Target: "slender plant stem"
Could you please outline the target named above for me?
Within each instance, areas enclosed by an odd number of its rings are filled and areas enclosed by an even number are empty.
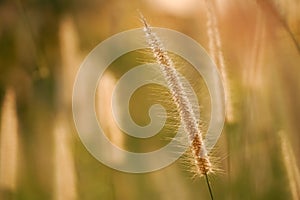
[[[214,199],[211,187],[207,174],[208,173],[205,173],[205,177],[206,181],[209,191],[211,199],[211,200],[215,200]]]

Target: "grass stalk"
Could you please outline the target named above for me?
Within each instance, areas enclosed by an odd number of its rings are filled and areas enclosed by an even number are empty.
[[[183,125],[184,129],[188,136],[190,143],[191,150],[194,163],[198,175],[206,177],[207,183],[211,197],[213,199],[211,187],[207,175],[208,173],[212,172],[212,169],[208,154],[203,141],[202,136],[202,130],[200,129],[193,110],[192,105],[188,98],[183,85],[179,77],[179,75],[172,60],[169,56],[158,36],[154,33],[144,17],[141,13],[141,19],[144,25],[144,31],[147,42],[153,54],[153,55],[160,67],[160,69],[166,81],[169,90],[172,96],[172,99],[176,105],[179,115],[181,124]]]

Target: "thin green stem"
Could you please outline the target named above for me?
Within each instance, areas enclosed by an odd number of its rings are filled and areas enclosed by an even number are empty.
[[[206,181],[209,191],[211,199],[211,200],[215,200],[214,199],[211,187],[207,174],[208,173],[205,173],[205,177]]]

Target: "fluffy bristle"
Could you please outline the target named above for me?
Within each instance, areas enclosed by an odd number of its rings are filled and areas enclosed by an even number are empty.
[[[199,137],[200,136],[195,136],[192,142],[192,144],[191,146],[194,158],[195,165],[197,170],[197,173],[202,176],[211,172],[212,172],[212,169],[210,161],[205,150],[205,148],[203,148],[203,143]]]
[[[187,134],[189,139],[195,165],[197,169],[197,173],[200,175],[205,175],[211,172],[211,166],[204,143],[202,137],[202,132],[200,128],[199,129],[199,124],[195,116],[191,102],[190,102],[186,93],[182,82],[172,60],[168,54],[158,36],[154,33],[144,17],[141,14],[141,19],[144,25],[144,30],[147,42],[151,50],[156,61],[159,65],[162,73],[165,79],[173,100],[176,105],[180,117],[180,121],[184,128],[184,130]]]

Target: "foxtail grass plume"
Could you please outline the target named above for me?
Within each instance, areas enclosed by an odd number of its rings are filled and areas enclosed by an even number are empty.
[[[206,24],[207,28],[207,32],[209,43],[209,51],[212,58],[218,67],[220,71],[221,75],[223,79],[223,83],[225,92],[226,114],[226,120],[229,122],[234,122],[234,116],[232,103],[231,98],[231,92],[229,86],[227,73],[222,49],[222,45],[220,33],[218,26],[218,20],[216,16],[213,11],[213,6],[211,1],[205,0],[206,5],[206,9],[207,22]]]
[[[191,103],[188,98],[183,85],[176,70],[173,62],[164,47],[158,36],[154,33],[144,17],[141,13],[141,19],[144,25],[144,31],[147,42],[153,54],[153,55],[160,67],[160,69],[165,79],[173,100],[177,108],[178,114],[179,112],[180,122],[183,126],[184,130],[187,134],[190,142],[191,151],[193,155],[194,165],[196,166],[197,172],[200,176],[206,176],[210,172],[212,172],[211,161],[210,163],[209,157],[202,138],[203,134],[200,128],[194,112]]]
[[[212,172],[212,167],[203,139],[202,140],[203,135],[202,131],[199,127],[199,124],[197,120],[191,103],[187,96],[183,84],[180,79],[177,71],[173,62],[168,54],[159,38],[152,30],[150,26],[147,22],[143,15],[140,13],[141,19],[144,25],[144,31],[147,42],[152,52],[157,64],[158,64],[165,80],[172,97],[172,99],[176,106],[180,118],[180,122],[188,136],[189,139],[191,152],[192,152],[193,164],[195,166],[197,175],[201,176],[205,176],[211,199],[213,200],[213,195],[209,180],[208,179],[208,173]]]

